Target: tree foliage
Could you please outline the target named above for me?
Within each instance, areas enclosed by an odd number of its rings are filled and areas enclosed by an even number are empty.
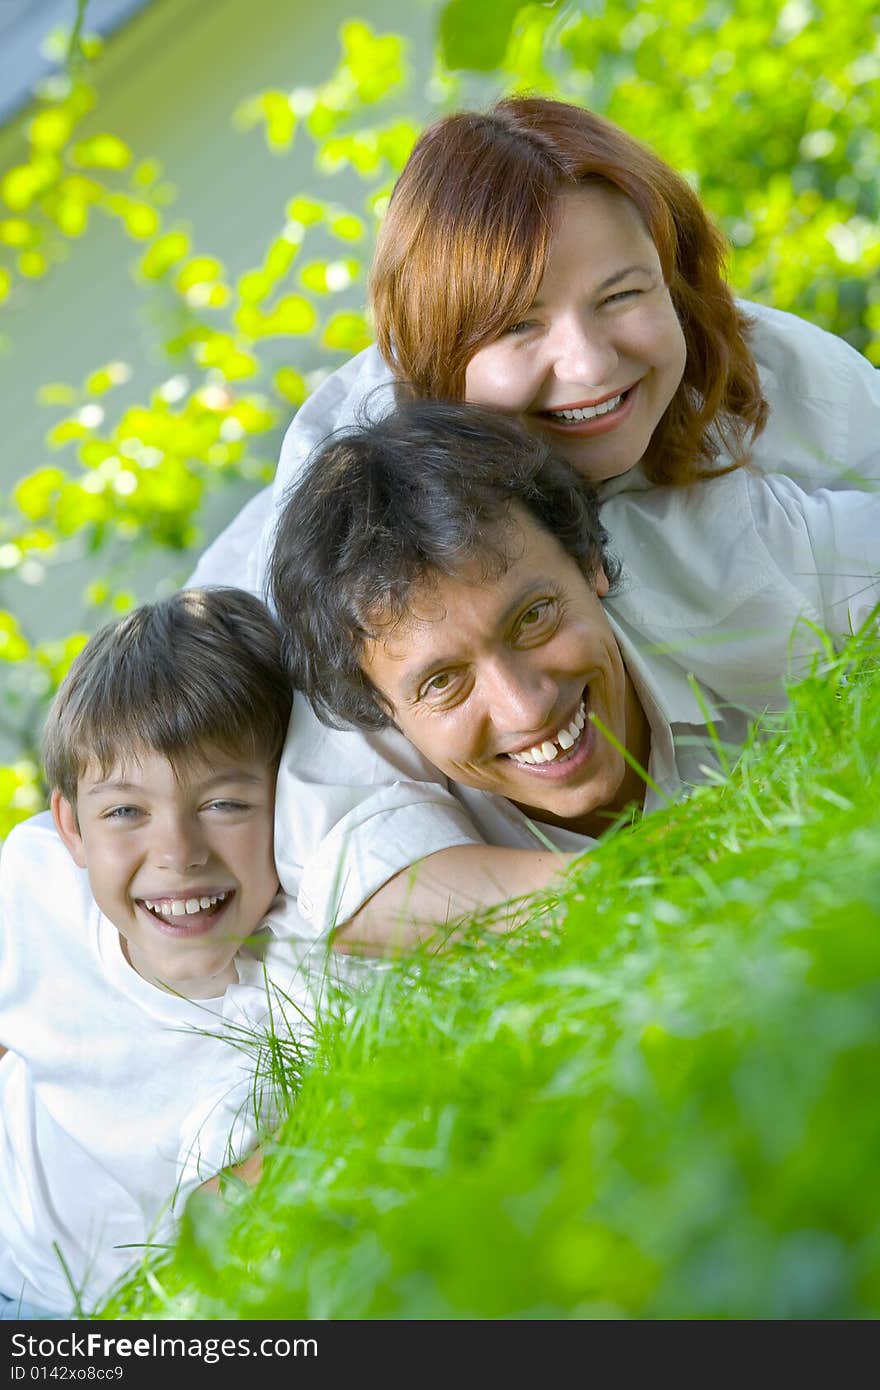
[[[87,6],[80,0],[71,36],[56,37],[59,67],[26,114],[27,158],[0,177],[0,299],[14,304],[21,281],[51,273],[67,242],[87,235],[96,217],[110,218],[137,251],[134,275],[144,294],[162,295],[161,346],[170,367],[165,381],[117,407],[114,389],[131,377],[125,359],[94,363],[79,383],[46,383],[39,400],[55,417],[45,437],[50,463],[33,460],[0,506],[0,582],[38,578],[58,589],[58,633],[49,641],[37,640],[7,594],[0,595],[1,728],[14,755],[0,771],[0,834],[44,803],[36,752],[47,700],[88,634],[66,630],[66,562],[88,556],[95,573],[87,591],[89,629],[136,601],[127,574],[144,552],[195,553],[206,496],[228,480],[263,482],[273,471],[260,446],[303,401],[322,373],[370,341],[362,290],[375,234],[392,185],[420,129],[414,93],[429,89],[437,112],[488,100],[503,90],[529,89],[581,102],[610,116],[690,177],[732,243],[731,277],[739,293],[806,315],[880,361],[880,135],[880,20],[874,0],[675,0],[587,0],[523,5],[517,0],[451,0],[436,8],[437,42],[431,72],[412,72],[404,34],[376,34],[363,18],[342,25],[338,65],[321,84],[258,92],[229,114],[238,130],[257,132],[282,159],[297,142],[308,142],[318,176],[353,170],[362,193],[352,207],[302,192],[289,199],[282,226],[266,229],[264,255],[237,278],[175,220],[172,189],[149,151],[135,151],[110,131],[82,135],[82,122],[96,107],[95,73],[101,44],[81,32]]]

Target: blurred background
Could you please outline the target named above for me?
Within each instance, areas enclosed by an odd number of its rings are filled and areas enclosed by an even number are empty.
[[[365,275],[390,189],[421,127],[439,114],[524,89],[580,102],[611,117],[689,177],[731,242],[731,280],[739,294],[810,317],[880,363],[880,14],[875,0],[680,0],[521,4],[518,0],[326,0],[320,5],[268,0],[5,0],[0,17],[0,834],[45,803],[37,752],[46,702],[86,637],[111,616],[184,583],[203,547],[272,475],[282,434],[297,408],[322,377],[371,340],[365,313]]]

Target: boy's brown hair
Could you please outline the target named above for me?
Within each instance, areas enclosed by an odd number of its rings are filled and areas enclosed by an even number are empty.
[[[50,707],[43,738],[43,759],[48,788],[59,791],[75,809],[78,780],[92,762],[106,774],[117,763],[149,750],[163,754],[176,765],[219,751],[277,762],[290,718],[292,688],[282,660],[280,632],[266,605],[245,591],[230,587],[184,589],[160,602],[146,604],[97,632],[72,664]]]

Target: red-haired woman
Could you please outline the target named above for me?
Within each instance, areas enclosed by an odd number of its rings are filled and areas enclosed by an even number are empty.
[[[784,688],[766,683],[798,618],[811,613],[773,551],[792,526],[791,490],[863,487],[880,476],[880,375],[849,345],[791,315],[735,301],[723,275],[726,246],[689,184],[640,142],[580,107],[539,98],[512,98],[483,113],[465,112],[442,119],[422,135],[398,181],[380,236],[369,286],[377,342],[330,377],[299,412],[286,436],[272,498],[261,494],[205,556],[193,582],[235,582],[261,590],[276,511],[306,456],[332,432],[392,408],[399,392],[487,405],[518,416],[599,487],[603,521],[623,566],[623,582],[606,603],[621,636],[638,646],[662,646],[722,699],[753,706],[784,702]],[[388,916],[397,910],[438,920],[477,904],[500,901],[545,885],[558,866],[552,852],[491,847],[433,769],[391,730],[374,735],[326,730],[298,703],[279,782],[278,857],[282,880],[318,931],[333,920],[348,925],[339,938],[386,939]]]

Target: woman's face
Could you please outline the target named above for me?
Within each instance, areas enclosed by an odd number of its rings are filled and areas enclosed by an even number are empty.
[[[525,317],[475,353],[466,370],[466,400],[520,415],[529,429],[543,437],[584,476],[596,483],[626,472],[642,460],[654,432],[682,380],[686,354],[685,339],[665,283],[657,250],[634,204],[624,194],[604,184],[592,184],[563,195],[558,223],[538,293]]]

